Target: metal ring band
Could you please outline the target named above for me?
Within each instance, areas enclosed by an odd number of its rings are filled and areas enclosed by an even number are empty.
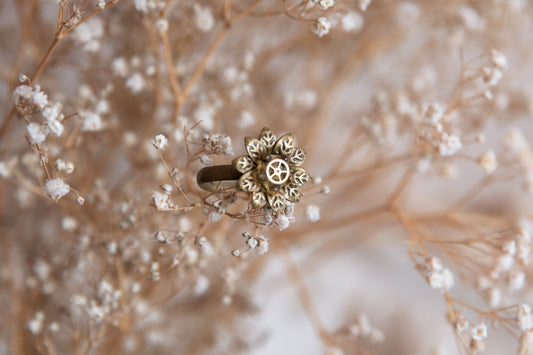
[[[237,171],[233,165],[217,165],[205,167],[199,170],[197,174],[197,183],[199,187],[207,191],[214,192],[221,189],[228,189],[235,188],[237,180],[239,179],[242,174],[238,171]]]

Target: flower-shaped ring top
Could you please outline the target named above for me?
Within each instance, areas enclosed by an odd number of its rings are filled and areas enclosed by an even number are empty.
[[[241,190],[252,194],[252,207],[260,208],[268,204],[276,213],[280,213],[286,205],[286,201],[297,202],[302,198],[300,188],[311,180],[307,171],[300,166],[305,162],[306,153],[303,149],[295,147],[295,140],[291,133],[284,134],[278,140],[269,128],[264,127],[258,138],[245,137],[245,145],[248,155],[239,156],[233,160],[232,165],[243,175],[239,178],[237,187]]]

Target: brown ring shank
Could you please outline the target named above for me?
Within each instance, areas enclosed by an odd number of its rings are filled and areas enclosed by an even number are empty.
[[[199,170],[197,174],[197,182],[198,186],[205,190],[212,192],[222,189],[234,188],[238,179],[239,179],[242,174],[235,169],[232,165],[217,165],[205,167]]]

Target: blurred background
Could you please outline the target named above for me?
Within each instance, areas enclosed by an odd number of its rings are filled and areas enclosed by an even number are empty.
[[[404,355],[497,354],[533,354],[532,273],[529,265],[532,224],[533,153],[531,147],[533,104],[531,45],[533,5],[525,0],[448,1],[342,0],[26,0],[0,0],[0,318],[0,354],[395,354]],[[277,138],[290,131],[307,156],[303,165],[313,179],[301,188],[300,202],[287,202],[281,211],[252,207],[249,193],[237,189],[205,191],[196,184],[196,174],[202,167],[230,163],[235,157],[247,154],[244,137],[259,137],[262,127],[269,127]]]

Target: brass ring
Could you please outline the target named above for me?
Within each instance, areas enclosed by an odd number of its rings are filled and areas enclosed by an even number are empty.
[[[301,190],[303,185],[307,184],[312,179],[307,171],[302,167],[307,155],[305,150],[296,146],[294,137],[291,133],[287,133],[277,138],[270,129],[264,127],[257,138],[246,137],[244,141],[247,154],[237,157],[232,161],[232,165],[221,165],[205,167],[199,170],[197,174],[197,182],[199,187],[210,192],[232,189],[249,193],[252,207],[258,209],[265,207],[272,209],[276,213],[283,213],[286,207],[299,201],[302,196]]]

